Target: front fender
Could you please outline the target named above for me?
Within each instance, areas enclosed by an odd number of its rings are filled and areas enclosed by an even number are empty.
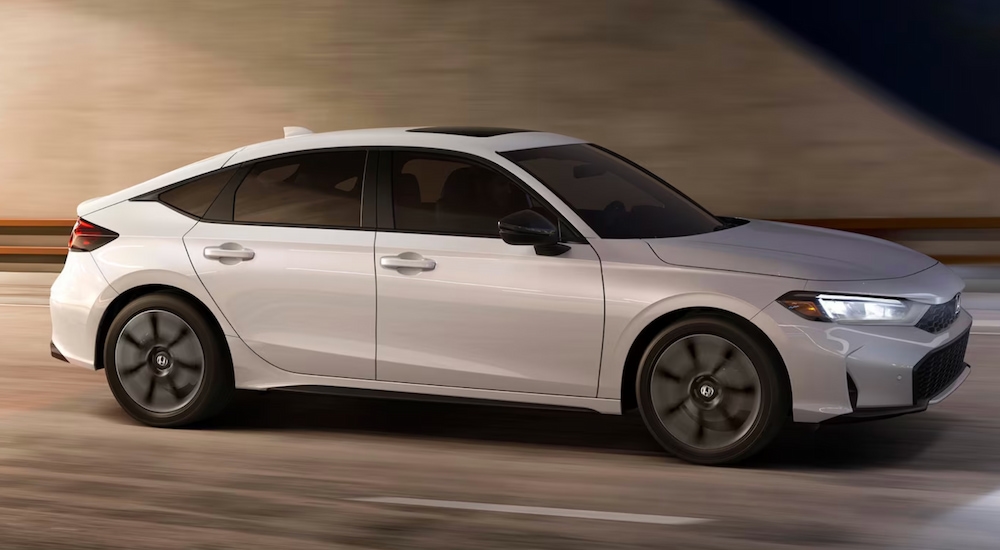
[[[623,378],[629,353],[641,332],[657,320],[682,310],[696,308],[716,309],[752,322],[755,316],[778,297],[790,291],[802,289],[806,281],[788,278],[765,276],[728,271],[694,269],[671,266],[654,266],[612,262],[605,262],[604,267],[606,306],[604,344],[597,398],[621,399]]]
[[[631,318],[617,336],[613,342],[606,341],[606,345],[609,349],[602,359],[601,378],[599,386],[598,397],[607,398],[620,398],[622,389],[622,377],[630,350],[642,331],[660,318],[685,310],[698,308],[705,309],[714,309],[737,315],[749,321],[762,309],[751,303],[721,294],[702,292],[671,296],[649,304]]]

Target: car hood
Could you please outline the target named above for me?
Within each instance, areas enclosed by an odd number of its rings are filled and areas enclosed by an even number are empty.
[[[927,269],[937,264],[936,260],[900,245],[876,238],[838,231],[784,223],[751,220],[745,224],[716,232],[673,238],[647,239],[646,241],[660,260],[672,265],[733,271],[811,280],[844,281],[885,279],[904,277]]]

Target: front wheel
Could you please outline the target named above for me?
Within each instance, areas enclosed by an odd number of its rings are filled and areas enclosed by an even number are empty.
[[[127,413],[141,422],[157,427],[177,427],[202,420],[221,410],[229,401],[234,391],[233,369],[223,347],[210,324],[198,310],[182,298],[168,293],[158,293],[140,297],[127,305],[117,315],[110,326],[104,347],[104,362],[107,380],[116,399]]]
[[[728,464],[746,459],[766,446],[785,423],[790,397],[779,375],[780,364],[758,340],[727,319],[715,316],[700,316],[683,319],[670,326],[655,337],[642,357],[637,384],[637,394],[640,412],[650,432],[664,448],[687,461],[703,464]]]

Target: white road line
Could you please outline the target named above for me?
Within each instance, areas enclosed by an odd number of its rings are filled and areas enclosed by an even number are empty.
[[[27,307],[46,308],[50,307],[46,304],[24,304],[4,303],[0,303],[0,307]]]
[[[349,499],[353,501],[371,503],[480,511],[545,516],[626,522],[667,525],[687,525],[708,522],[713,520],[699,518],[625,513],[587,510],[508,505],[410,498],[394,497],[370,497]]]

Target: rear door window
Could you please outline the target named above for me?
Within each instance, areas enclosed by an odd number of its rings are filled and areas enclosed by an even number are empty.
[[[362,187],[367,152],[361,150],[327,151],[288,156],[256,163],[237,189],[234,200],[234,221],[265,224],[348,228],[359,228],[361,224]]]

